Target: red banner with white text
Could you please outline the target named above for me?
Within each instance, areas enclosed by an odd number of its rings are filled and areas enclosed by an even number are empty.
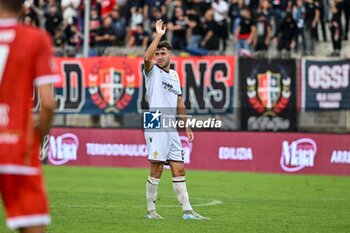
[[[195,139],[193,143],[188,142],[187,137],[180,134],[183,148],[186,167],[190,169],[211,170],[242,171],[257,172],[301,174],[350,175],[350,135],[326,134],[286,133],[232,132],[224,132],[200,131],[195,133]],[[90,129],[54,128],[47,139],[48,153],[48,163],[54,165],[104,166],[123,167],[148,167],[147,152],[144,136],[142,130],[116,129]]]

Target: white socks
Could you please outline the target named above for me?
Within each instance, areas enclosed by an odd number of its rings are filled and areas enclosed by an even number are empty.
[[[180,176],[178,177],[174,177],[172,178],[173,186],[175,192],[177,196],[177,198],[182,207],[183,211],[191,211],[192,209],[192,208],[189,201],[189,196],[187,190],[185,179],[185,176]]]
[[[185,179],[185,176],[180,176],[178,177],[173,177],[172,180],[173,184],[173,188],[176,194],[178,200],[182,207],[183,211],[190,211],[193,209],[192,208],[189,201],[189,196],[187,190]],[[156,209],[156,205],[155,205],[157,197],[158,186],[160,182],[160,179],[154,178],[149,176],[146,185],[146,191],[147,207],[149,212],[154,210]]]
[[[148,211],[151,211],[156,209],[155,202],[156,204],[158,186],[160,182],[160,179],[154,178],[149,176],[146,185],[146,193],[147,205]]]

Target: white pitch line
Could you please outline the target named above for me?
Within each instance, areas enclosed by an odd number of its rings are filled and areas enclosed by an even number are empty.
[[[89,208],[91,209],[96,208],[109,209],[120,208],[120,206],[118,205],[62,205],[62,206],[70,208]],[[222,201],[214,199],[206,203],[192,204],[192,206],[200,207],[203,206],[212,206],[222,204]],[[177,208],[180,206],[178,205],[163,205],[159,204],[158,206],[164,208]],[[139,205],[137,206],[131,206],[135,208],[141,208],[145,206],[143,205]],[[49,206],[52,208],[56,208],[56,206],[54,205]],[[199,199],[201,198],[197,198],[195,199]]]
[[[198,206],[196,207],[205,206],[210,206],[222,204],[222,201],[214,199],[212,200],[211,201],[207,203],[195,204],[191,204],[191,206]],[[158,205],[159,207],[168,208],[177,208],[180,206],[178,205]]]

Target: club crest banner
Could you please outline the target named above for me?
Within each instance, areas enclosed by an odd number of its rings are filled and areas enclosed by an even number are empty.
[[[271,60],[261,59],[240,59],[239,64],[240,89],[241,103],[241,127],[243,130],[260,131],[292,131],[296,130],[296,64],[295,60],[289,60],[275,59]]]

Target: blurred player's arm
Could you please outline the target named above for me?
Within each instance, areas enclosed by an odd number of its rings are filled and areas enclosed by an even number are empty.
[[[152,42],[146,51],[144,57],[144,68],[146,73],[150,71],[152,69],[153,65],[153,64],[152,60],[158,45],[162,37],[165,33],[167,28],[163,27],[163,21],[161,20],[157,20],[156,25],[156,34]]]
[[[39,114],[39,121],[37,125],[37,129],[39,134],[40,139],[40,143],[42,142],[44,137],[48,134],[53,116],[53,112],[56,106],[56,102],[54,98],[54,93],[53,84],[59,80],[53,56],[51,41],[48,35],[44,31],[38,39],[38,47],[35,65],[34,70],[34,84],[37,88],[40,97],[41,103],[40,101],[41,107]]]
[[[186,108],[183,100],[182,95],[178,95],[177,107],[177,111],[180,119],[181,120],[183,121],[185,126],[187,126],[187,117]],[[186,127],[186,133],[188,137],[190,142],[192,142],[194,139],[194,135],[190,127]]]
[[[41,109],[39,113],[39,121],[38,128],[40,140],[40,144],[43,140],[43,139],[49,132],[53,116],[53,112],[56,107],[56,102],[53,97],[53,85],[51,84],[46,84],[38,86],[39,95],[41,98]]]

